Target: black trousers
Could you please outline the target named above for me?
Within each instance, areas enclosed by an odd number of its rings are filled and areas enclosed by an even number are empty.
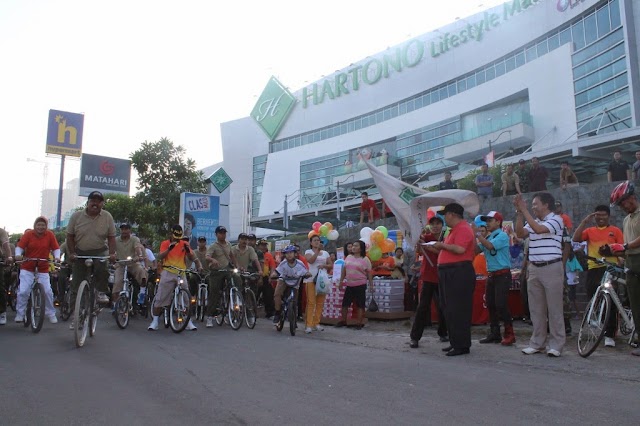
[[[258,292],[255,297],[258,298],[261,293],[266,317],[270,317],[274,315],[275,311],[274,298],[274,290],[271,285],[269,277],[262,277],[262,286],[258,287]]]
[[[588,299],[591,300],[600,284],[607,267],[591,268],[587,271],[586,288]],[[605,331],[605,336],[613,338],[617,327],[617,307],[611,302],[611,309],[608,322]],[[617,284],[614,279],[613,284],[615,289],[617,290]]]
[[[411,340],[419,341],[423,335],[424,327],[427,325],[431,325],[431,303],[433,298],[436,305],[438,314],[438,329],[437,333],[441,337],[447,336],[446,319],[441,307],[439,293],[438,285],[433,283],[423,282],[420,299],[416,312],[410,335]]]
[[[472,263],[469,261],[456,263],[455,266],[451,267],[445,264],[438,267],[438,272],[441,291],[440,295],[442,307],[445,315],[451,346],[456,349],[468,349],[471,345],[471,323],[472,317],[473,295],[475,288],[475,272],[473,268]]]
[[[501,319],[506,326],[512,323],[512,319],[508,305],[508,300],[509,288],[511,284],[511,273],[506,273],[508,274],[499,275],[488,278],[486,287],[485,296],[486,305],[489,312],[490,324],[492,327],[499,326]]]

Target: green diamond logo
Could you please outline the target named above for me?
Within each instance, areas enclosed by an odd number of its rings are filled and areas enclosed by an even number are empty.
[[[209,179],[218,192],[222,193],[226,189],[230,186],[233,181],[232,180],[229,175],[225,172],[223,168],[219,168],[218,170],[211,175]]]
[[[251,113],[252,117],[272,141],[277,135],[284,124],[296,102],[295,98],[275,77],[271,77]]]
[[[413,189],[409,187],[404,188],[399,195],[399,196],[405,203],[410,204],[411,200],[417,197],[418,195],[420,195],[413,191]]]

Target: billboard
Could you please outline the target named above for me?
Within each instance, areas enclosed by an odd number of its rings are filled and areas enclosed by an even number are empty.
[[[129,195],[130,187],[131,165],[131,161],[123,159],[87,154],[82,154],[80,177],[80,190],[79,195],[86,196],[92,191],[97,190],[106,193],[116,193]]]
[[[181,193],[180,200],[180,216],[179,220],[184,232],[184,236],[189,237],[189,240],[191,248],[197,248],[197,237],[204,236],[207,240],[207,245],[210,245],[215,239],[215,229],[220,223],[220,197],[206,194],[188,193]]]
[[[82,140],[84,116],[85,115],[55,110],[49,110],[47,138],[46,143],[46,153],[80,157],[82,150]]]

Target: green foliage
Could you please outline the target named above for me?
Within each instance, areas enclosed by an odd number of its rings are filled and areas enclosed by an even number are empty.
[[[475,184],[475,177],[483,172],[481,170],[480,168],[470,172],[468,175],[463,178],[456,181],[458,188],[459,189],[469,190],[477,193],[477,188]],[[494,185],[493,186],[493,196],[498,197],[502,196],[501,187],[502,183],[501,178],[503,171],[501,165],[496,165],[489,168],[488,172],[493,176]]]

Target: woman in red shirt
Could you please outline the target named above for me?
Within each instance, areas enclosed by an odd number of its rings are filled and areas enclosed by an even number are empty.
[[[22,262],[20,269],[20,285],[17,297],[17,313],[15,318],[15,322],[23,322],[28,299],[35,273],[38,273],[38,281],[44,291],[45,297],[45,314],[49,319],[50,323],[54,324],[57,323],[56,312],[53,303],[53,292],[50,284],[49,267],[49,262],[39,262],[37,266],[39,271],[36,271],[36,263],[32,261]],[[58,243],[53,232],[47,229],[48,222],[46,218],[42,217],[38,217],[35,221],[33,230],[27,230],[19,240],[16,247],[16,260],[21,260],[23,254],[28,258],[48,259],[52,251],[56,263],[60,261],[60,251]]]

